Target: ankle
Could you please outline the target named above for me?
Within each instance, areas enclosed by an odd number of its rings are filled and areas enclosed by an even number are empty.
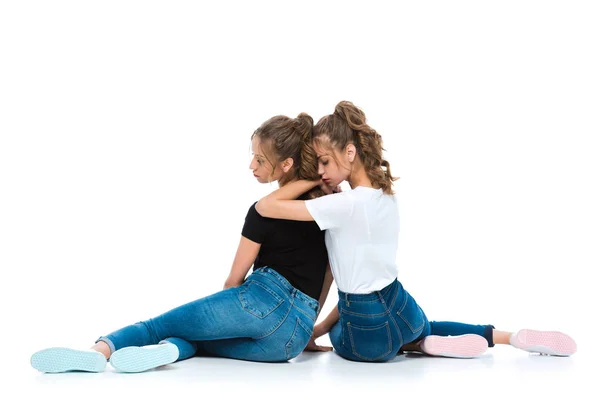
[[[510,338],[512,334],[512,332],[501,331],[493,329],[492,333],[493,339],[493,343],[496,344],[506,344],[506,345],[510,344]]]
[[[104,356],[107,360],[110,358],[111,352],[110,348],[107,343],[106,343],[102,341],[98,341],[95,345],[91,347],[91,349],[96,351],[104,355]]]

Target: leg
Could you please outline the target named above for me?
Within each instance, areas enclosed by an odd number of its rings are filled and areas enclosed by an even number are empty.
[[[111,353],[121,348],[132,346],[142,346],[156,344],[169,337],[175,337],[190,341],[198,341],[244,337],[251,337],[260,334],[264,327],[261,320],[244,308],[240,300],[241,293],[243,286],[235,288],[231,288],[191,302],[171,310],[157,317],[125,327],[98,339],[108,345]],[[267,303],[259,306],[268,307],[274,302],[267,299]]]
[[[477,325],[455,322],[441,321],[443,322],[432,321],[430,322],[431,330],[431,335],[446,336],[456,336],[468,334],[474,334],[485,338],[488,344],[488,347],[494,347],[493,335],[494,325]]]
[[[128,326],[100,338],[91,350],[76,350],[64,348],[52,348],[43,350],[34,354],[31,359],[31,366],[43,372],[63,372],[77,370],[100,372],[104,369],[107,359],[117,350],[124,347],[154,345],[169,337],[175,337],[189,341],[222,339],[241,337],[256,337],[264,335],[283,318],[281,313],[287,311],[283,297],[259,282],[246,282],[243,286],[222,291],[210,296],[197,300],[176,308],[155,318]],[[168,353],[172,356],[174,352],[170,349]]]
[[[312,335],[316,316],[316,309],[310,309],[300,301],[296,300],[286,317],[276,329],[264,337],[254,338],[248,337],[194,342],[198,350],[196,354],[229,358],[241,360],[263,362],[283,362],[295,358],[304,350]]]
[[[478,356],[484,353],[487,347],[491,347],[494,345],[492,336],[493,326],[489,325],[474,325],[455,322],[437,322],[433,321],[428,323],[430,329],[424,331],[417,340],[403,346],[400,350],[407,351],[415,351],[422,352],[429,355],[450,357],[457,358],[470,358]]]
[[[214,356],[241,360],[265,362],[284,361],[284,359],[274,360],[272,353],[266,345],[265,347],[261,341],[249,338],[238,338],[234,339],[228,339],[208,341],[196,342],[198,349],[196,355],[203,356]]]

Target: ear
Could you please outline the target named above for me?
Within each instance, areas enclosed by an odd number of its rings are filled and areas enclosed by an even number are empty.
[[[350,163],[354,162],[356,155],[357,150],[354,144],[350,143],[346,146],[345,152],[348,159]]]
[[[293,166],[294,161],[293,160],[292,158],[288,158],[282,162],[281,167],[284,173],[287,173]]]

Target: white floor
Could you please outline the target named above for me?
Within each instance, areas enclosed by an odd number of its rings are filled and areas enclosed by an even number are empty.
[[[109,363],[104,373],[40,374],[24,363],[18,363],[24,370],[7,383],[16,387],[20,395],[14,398],[37,398],[83,399],[115,397],[139,399],[185,397],[218,399],[239,396],[243,398],[322,398],[342,395],[346,398],[364,397],[370,394],[380,394],[395,399],[426,397],[489,399],[506,398],[518,399],[530,395],[536,398],[568,398],[576,394],[588,393],[581,398],[598,398],[598,388],[593,379],[597,379],[598,374],[589,351],[582,351],[581,343],[578,353],[569,358],[562,358],[531,355],[506,346],[496,347],[480,358],[468,360],[434,358],[411,354],[399,356],[391,362],[380,364],[353,363],[342,359],[334,353],[304,353],[292,361],[282,364],[264,364],[212,358],[195,358],[139,374],[124,374],[116,372]]]

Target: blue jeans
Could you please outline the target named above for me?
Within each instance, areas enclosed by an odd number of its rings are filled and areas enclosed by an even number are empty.
[[[152,345],[165,341],[175,344],[179,350],[179,360],[190,358],[197,353],[245,360],[269,362],[285,361],[293,358],[300,354],[306,346],[312,334],[319,306],[318,302],[295,288],[282,276],[270,268],[264,267],[253,272],[241,286],[227,289],[212,295],[188,303],[149,320],[130,325],[98,339],[108,344],[112,352],[124,347]]]
[[[493,325],[474,325],[452,322],[429,322],[423,311],[413,298],[403,287],[399,281],[396,280],[382,290],[366,294],[350,294],[338,291],[339,296],[338,309],[341,318],[332,328],[329,335],[333,346],[337,353],[349,360],[370,362],[390,360],[396,356],[403,345],[420,340],[429,335],[458,335],[471,333],[486,337],[489,347],[493,346],[492,335]]]

